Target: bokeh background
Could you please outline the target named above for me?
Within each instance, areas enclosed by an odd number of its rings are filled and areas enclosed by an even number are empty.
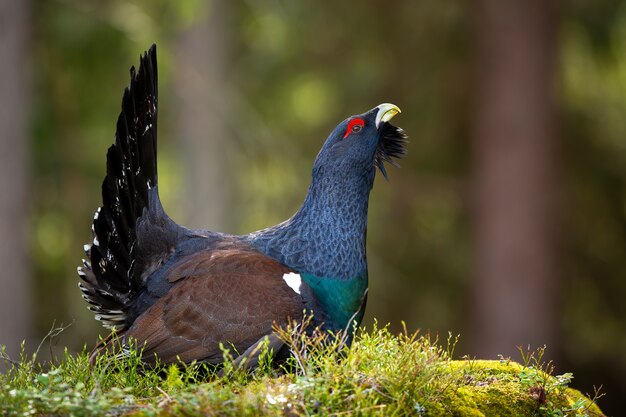
[[[393,330],[406,326],[446,338],[449,332],[462,335],[455,354],[494,358],[500,354],[520,360],[517,346],[546,347],[558,370],[575,372],[574,386],[588,393],[601,384],[606,395],[599,403],[608,414],[619,415],[626,390],[626,213],[626,3],[618,0],[499,0],[397,1],[166,0],[1,0],[0,5],[0,340],[14,356],[23,338],[32,351],[53,325],[71,324],[52,345],[78,351],[104,333],[80,297],[75,269],[82,256],[82,244],[90,240],[91,215],[99,204],[106,150],[111,142],[129,67],[138,63],[138,55],[154,42],[158,44],[160,87],[159,150],[160,189],[165,208],[177,222],[189,226],[242,234],[280,222],[296,210],[307,190],[312,162],[325,137],[340,120],[384,102],[396,103],[404,112],[393,121],[410,134],[409,154],[399,170],[390,169],[390,183],[378,178],[371,197],[369,231],[370,294],[365,324],[389,322]]]

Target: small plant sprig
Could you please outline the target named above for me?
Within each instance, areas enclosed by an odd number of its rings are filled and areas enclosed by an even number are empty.
[[[591,399],[579,398],[572,405],[565,407],[558,407],[552,400],[553,395],[561,394],[567,388],[573,379],[573,374],[569,372],[559,375],[554,375],[555,366],[552,360],[545,361],[546,345],[533,350],[528,345],[525,350],[522,346],[517,346],[522,359],[523,369],[517,374],[521,384],[527,386],[532,397],[540,404],[539,409],[549,417],[582,416],[591,416],[590,409],[591,405],[604,395],[597,388]]]

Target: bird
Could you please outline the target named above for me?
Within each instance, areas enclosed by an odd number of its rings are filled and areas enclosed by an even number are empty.
[[[343,120],[332,130],[314,161],[309,188],[303,203],[294,215],[280,224],[243,235],[191,229],[177,224],[166,213],[159,198],[157,172],[157,130],[158,96],[157,51],[154,43],[140,58],[139,68],[130,67],[130,85],[125,88],[116,127],[115,141],[107,151],[105,177],[102,184],[102,204],[95,212],[92,225],[92,241],[84,246],[86,256],[78,270],[80,290],[95,318],[113,332],[94,349],[92,360],[115,346],[121,346],[124,354],[134,342],[141,348],[141,359],[146,365],[204,363],[219,365],[224,361],[223,345],[232,348],[238,361],[254,366],[258,363],[259,346],[266,342],[274,352],[287,354],[289,348],[276,331],[276,326],[285,327],[311,313],[313,326],[326,331],[343,331],[361,323],[367,299],[368,279],[366,244],[368,203],[377,168],[387,180],[386,162],[397,166],[396,160],[406,155],[407,133],[388,122],[401,111],[395,104],[383,103],[366,112]]]

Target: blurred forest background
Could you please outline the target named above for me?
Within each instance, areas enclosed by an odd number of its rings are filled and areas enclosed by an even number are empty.
[[[91,215],[99,204],[106,150],[112,141],[129,67],[138,63],[138,55],[154,42],[158,43],[160,84],[159,153],[160,189],[165,208],[176,221],[187,226],[238,233],[250,232],[284,220],[297,209],[308,187],[312,161],[329,132],[346,117],[389,101],[404,111],[393,121],[410,134],[409,154],[400,170],[390,169],[390,183],[378,178],[371,198],[369,232],[370,293],[365,325],[389,322],[396,331],[404,319],[409,327],[441,336],[462,334],[455,354],[494,358],[499,354],[520,360],[516,345],[545,345],[561,371],[573,371],[576,387],[590,393],[601,384],[608,395],[599,402],[607,413],[617,415],[626,392],[626,33],[626,2],[613,0],[562,0],[390,1],[156,0],[1,0],[0,9],[0,340],[14,356],[23,338],[32,351],[54,323],[72,325],[56,339],[56,346],[79,350],[104,332],[81,299],[75,270],[82,256],[82,245],[90,240]]]

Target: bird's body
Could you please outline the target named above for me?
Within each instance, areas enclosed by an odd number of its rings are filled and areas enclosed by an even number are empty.
[[[314,314],[314,324],[330,330],[342,330],[362,320],[367,294],[366,232],[368,200],[377,167],[385,174],[383,162],[403,155],[406,135],[387,121],[400,111],[394,105],[383,104],[362,115],[350,117],[334,129],[316,158],[310,187],[304,202],[296,214],[279,225],[242,236],[185,228],[172,221],[164,211],[159,200],[156,170],[156,137],[157,95],[156,51],[154,46],[142,57],[139,72],[131,71],[131,85],[125,92],[117,125],[116,142],[107,153],[107,175],[103,183],[103,204],[94,217],[92,244],[84,246],[88,257],[79,271],[82,294],[103,325],[116,329],[123,345],[135,340],[143,347],[143,361],[153,363],[155,354],[163,363],[202,361],[219,364],[223,359],[220,344],[233,346],[238,353],[254,362],[253,350],[262,339],[269,338],[270,346],[278,350],[284,345],[272,331],[274,325],[284,326],[291,320],[300,320],[306,310]]]

